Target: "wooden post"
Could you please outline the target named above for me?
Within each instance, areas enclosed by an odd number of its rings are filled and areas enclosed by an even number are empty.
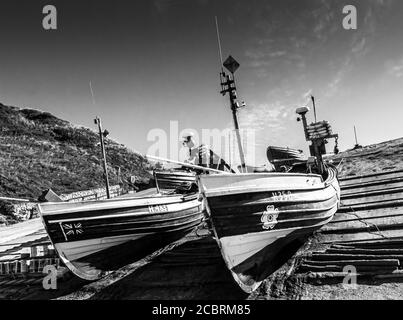
[[[109,183],[108,172],[107,168],[106,155],[104,143],[104,134],[105,134],[102,129],[101,119],[97,117],[96,117],[94,121],[98,126],[100,140],[101,146],[102,156],[103,160],[104,176],[105,180],[106,188],[107,199],[110,199],[110,194]]]

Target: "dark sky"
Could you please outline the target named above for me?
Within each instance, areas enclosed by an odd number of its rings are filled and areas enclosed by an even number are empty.
[[[152,143],[146,139],[151,129],[160,128],[169,132],[170,121],[179,121],[179,130],[190,128],[199,131],[204,128],[232,128],[231,117],[227,99],[219,95],[219,62],[214,17],[218,15],[224,58],[230,53],[242,64],[237,73],[239,96],[248,105],[239,114],[241,126],[256,129],[257,160],[262,164],[266,145],[285,145],[306,149],[300,124],[295,121],[295,108],[307,103],[309,94],[313,93],[318,101],[318,118],[329,120],[340,135],[341,149],[352,147],[354,143],[353,124],[357,126],[361,145],[402,137],[403,102],[403,1],[399,0],[267,0],[263,1],[219,0],[56,1],[0,1],[0,102],[21,107],[38,108],[52,113],[73,123],[93,128],[93,118],[98,115],[111,133],[111,138],[145,154]],[[55,4],[58,14],[58,30],[46,31],[42,28],[42,8],[47,4]],[[358,12],[358,30],[344,30],[342,8],[349,4],[356,5]],[[92,104],[88,81],[94,88],[96,106]]]

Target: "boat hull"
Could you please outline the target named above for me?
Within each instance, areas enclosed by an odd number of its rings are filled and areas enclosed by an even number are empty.
[[[268,160],[271,161],[276,160],[280,160],[291,159],[300,160],[304,158],[303,151],[289,148],[270,146],[269,146],[266,151]]]
[[[165,192],[174,191],[185,184],[195,183],[196,179],[196,176],[194,172],[176,171],[155,171],[154,174],[158,191],[161,192]]]
[[[73,273],[86,280],[97,280],[108,272],[127,264],[139,260],[174,241],[178,240],[198,226],[204,218],[202,203],[195,194],[190,196],[160,196],[141,198],[116,199],[75,203],[48,203],[39,205],[39,210],[44,224],[50,239],[62,260]]]
[[[325,181],[318,175],[276,173],[264,174],[249,174],[229,176],[200,176],[198,180],[200,190],[207,202],[206,208],[211,220],[214,233],[224,259],[235,280],[245,292],[252,292],[259,286],[264,279],[279,267],[279,256],[283,253],[283,249],[296,240],[303,239],[330,221],[338,208],[340,199],[340,190],[335,172],[332,168],[329,172],[329,178]]]

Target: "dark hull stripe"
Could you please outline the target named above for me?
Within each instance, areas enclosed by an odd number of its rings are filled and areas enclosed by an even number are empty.
[[[168,222],[194,215],[195,214],[199,214],[201,210],[200,206],[196,207],[171,213],[155,215],[151,218],[145,215],[144,216],[128,217],[122,217],[103,219],[91,220],[85,221],[86,226],[90,227],[95,226],[109,226],[112,224],[131,224],[144,225],[151,224]],[[47,224],[52,225],[59,225],[59,223],[49,223],[49,219],[46,219]],[[61,221],[61,223],[70,223],[70,219],[65,222]],[[74,223],[80,222],[80,219],[77,219]]]
[[[330,209],[338,203],[338,199],[336,193],[329,200],[313,203],[290,204],[286,203],[277,203],[275,207],[280,211],[279,219],[285,218],[298,217],[302,214],[307,215],[314,214],[318,212],[325,211]],[[258,203],[254,205],[250,204],[246,206],[241,205],[220,207],[214,207],[214,216],[222,218],[229,217],[240,217],[244,218],[244,213],[248,211],[248,215],[260,215],[266,210],[267,206],[271,204],[271,201],[266,203]]]
[[[58,224],[53,224],[47,225],[47,229],[52,242],[55,243],[103,238],[106,238],[110,236],[162,232],[168,231],[171,229],[183,226],[184,227],[190,224],[200,223],[204,216],[199,207],[195,212],[183,212],[181,216],[179,216],[175,219],[171,219],[167,221],[159,222],[154,222],[154,221],[138,223],[135,221],[131,222],[127,222],[116,220],[115,222],[111,221],[108,225],[103,222],[91,221],[92,223],[76,221],[81,224],[80,228],[82,234],[66,235],[67,241],[65,237],[67,230],[65,229],[63,234],[62,227]]]
[[[320,199],[315,199],[307,197],[303,200],[289,200],[285,199],[280,201],[275,199],[272,195],[268,196],[268,192],[255,192],[257,193],[247,194],[227,195],[221,196],[209,197],[208,200],[210,207],[214,207],[215,210],[222,208],[233,208],[235,202],[237,207],[240,206],[244,207],[249,206],[276,204],[276,206],[295,205],[297,209],[302,205],[307,204],[305,208],[309,208],[313,205],[318,202],[326,201],[333,198],[335,193],[333,192],[327,196]],[[309,195],[310,191],[299,192],[295,191],[290,191],[292,195]],[[328,190],[334,190],[330,187],[327,187]],[[314,191],[319,191],[317,190],[311,190]]]
[[[246,222],[246,220],[244,225],[240,224],[237,225],[235,220],[233,225],[228,225],[227,221],[220,221],[214,220],[216,230],[219,237],[224,237],[257,232],[264,231],[262,222]],[[291,220],[287,220],[279,221],[272,230],[290,229],[292,228],[309,227],[320,223],[327,220],[332,217],[335,212],[335,208],[330,209],[332,210],[325,211],[321,213],[321,216]],[[241,221],[238,222],[241,223]]]
[[[209,208],[212,213],[211,217],[216,233],[219,238],[223,237],[264,231],[262,217],[267,207],[272,203],[267,203],[256,205],[249,205],[245,206],[235,203],[230,207],[221,208],[217,209],[209,200]],[[307,226],[319,223],[321,219],[327,219],[329,214],[333,214],[338,204],[338,198],[336,192],[334,191],[332,198],[328,200],[309,204],[293,205],[291,208],[292,212],[286,212],[290,206],[283,206],[279,203],[273,207],[278,209],[278,213],[277,222],[272,230],[292,228],[300,226]],[[243,197],[240,194],[239,198]]]

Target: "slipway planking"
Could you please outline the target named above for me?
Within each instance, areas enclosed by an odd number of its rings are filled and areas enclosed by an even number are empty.
[[[316,274],[323,280],[323,275],[329,275],[342,273],[346,266],[354,266],[359,275],[377,277],[387,275],[389,280],[395,277],[400,278],[403,262],[403,171],[400,170],[340,179],[342,205],[332,221],[321,229],[318,233],[312,248],[325,247],[320,251],[314,252],[318,249],[313,249],[302,257],[297,272],[303,273],[312,272]]]

